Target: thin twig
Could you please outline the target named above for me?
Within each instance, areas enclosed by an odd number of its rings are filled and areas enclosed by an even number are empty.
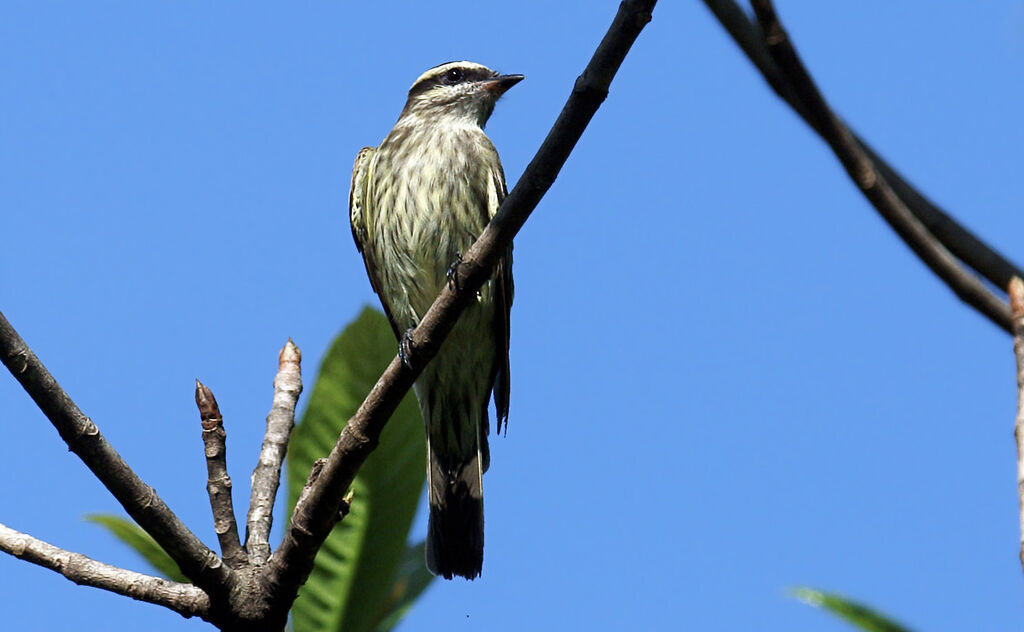
[[[578,77],[566,104],[544,142],[518,182],[474,245],[464,254],[456,282],[446,286],[413,333],[408,367],[396,356],[345,428],[316,479],[308,483],[307,501],[296,507],[282,543],[270,563],[269,584],[278,587],[283,598],[291,598],[310,572],[315,553],[337,520],[339,506],[358,469],[378,442],[382,428],[423,367],[434,355],[464,308],[491,274],[496,262],[551,185],[589,122],[606,96],[612,79],[638,35],[650,19],[656,0],[625,0],[620,6],[611,26],[582,74]]]
[[[171,609],[187,618],[195,616],[207,619],[210,608],[210,600],[207,594],[196,586],[174,582],[161,578],[142,574],[99,562],[83,555],[65,550],[0,524],[0,550],[24,560],[59,573],[76,584],[98,588]]]
[[[230,569],[185,526],[150,486],[146,485],[106,440],[97,427],[76,405],[47,370],[4,316],[0,312],[0,359],[54,426],[71,451],[77,455],[118,501],[126,511],[172,558],[191,581],[208,592],[231,590],[232,578]]]
[[[1015,435],[1017,451],[1017,477],[1020,512],[1020,527],[1021,531],[1020,550],[1020,560],[1024,569],[1024,282],[1018,277],[1014,277],[1008,287],[1008,291],[1013,321],[1014,347],[1017,371],[1018,401],[1018,408],[1015,426]]]
[[[203,441],[208,473],[207,488],[215,527],[224,561],[230,568],[240,568],[248,559],[241,545],[233,505],[231,480],[227,470],[226,459],[226,432],[223,425],[223,419],[212,391],[196,379],[195,400],[200,413]]]
[[[301,352],[290,338],[279,354],[279,366],[274,382],[274,396],[271,410],[267,417],[266,430],[258,462],[252,476],[252,487],[247,523],[246,547],[251,564],[263,564],[270,555],[269,537],[273,518],[273,506],[279,485],[281,469],[290,434],[294,426],[295,407],[302,390],[301,373]]]
[[[418,374],[434,354],[464,308],[491,274],[496,262],[554,180],[596,110],[607,95],[611,81],[636,38],[650,19],[656,0],[625,0],[583,74],[578,78],[567,103],[544,143],[516,186],[473,247],[464,255],[457,279],[442,292],[413,335],[409,357],[411,369],[396,357],[343,431],[330,455],[312,472],[287,529],[284,542],[262,571],[244,569],[245,582],[207,549],[208,555],[220,576],[198,572],[192,560],[178,561],[188,577],[199,576],[201,585],[210,584],[211,621],[223,629],[238,629],[243,621],[248,629],[278,629],[286,624],[288,609],[311,570],[314,556],[334,524],[345,514],[352,492],[345,493],[358,469],[377,443],[383,426]],[[77,436],[87,424],[90,436],[99,434],[53,380],[4,319],[0,328],[0,349],[5,363],[21,382],[76,450]],[[150,528],[151,516],[128,502],[122,501],[132,516],[177,559],[188,557],[178,552],[176,542],[189,540],[166,537],[166,531],[178,536],[178,520],[167,510],[172,521],[165,531]],[[123,463],[106,455],[94,466],[86,455],[82,457],[106,484],[105,478],[96,468],[107,467],[118,472]],[[47,387],[41,390],[34,385],[39,377],[23,378],[24,373],[44,375]],[[165,508],[150,490],[149,500]],[[119,500],[127,494],[114,491]]]
[[[889,185],[871,159],[855,140],[848,128],[834,115],[803,65],[780,21],[770,0],[752,0],[768,51],[786,81],[794,90],[805,107],[814,127],[831,147],[850,177],[883,218],[927,266],[948,285],[959,298],[980,312],[1008,333],[1011,329],[1009,307],[978,278],[964,269],[959,262],[924,226],[910,211]]]
[[[850,130],[854,140],[866,153],[877,169],[899,198],[930,232],[952,253],[998,288],[1005,288],[1013,275],[1024,277],[1020,268],[957,222],[910,184],[863,140]],[[706,5],[776,93],[792,107],[819,135],[824,135],[817,122],[770,55],[761,35],[761,28],[732,0],[703,0]]]

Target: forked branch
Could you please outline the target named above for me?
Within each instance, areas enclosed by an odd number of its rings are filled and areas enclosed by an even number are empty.
[[[77,406],[0,312],[0,359],[44,413],[73,453],[78,456],[119,502],[126,511],[174,560],[185,575],[199,587],[212,592],[231,590],[231,572],[214,552],[207,548],[168,507],[152,488],[145,484],[106,440],[97,427]]]
[[[846,126],[832,111],[801,61],[770,0],[751,0],[769,53],[778,67],[783,78],[806,108],[812,125],[829,145],[854,182],[883,218],[925,264],[954,291],[956,295],[1006,331],[1011,332],[1009,307],[977,277],[966,270],[960,263],[923,225],[896,194]]]
[[[185,608],[158,602],[178,611],[200,615],[224,630],[280,630],[299,588],[311,572],[314,556],[335,523],[347,511],[346,492],[360,466],[378,442],[382,428],[425,364],[433,357],[460,314],[482,284],[491,276],[493,267],[552,183],[607,93],[612,79],[650,17],[657,0],[625,0],[585,70],[577,79],[565,106],[528,168],[475,244],[465,253],[456,280],[442,292],[413,334],[408,367],[396,356],[348,424],[329,455],[314,467],[293,513],[282,544],[267,564],[260,566],[271,519],[269,508],[278,486],[281,463],[301,385],[298,379],[298,351],[292,344],[282,351],[279,376],[294,368],[294,380],[275,381],[275,403],[269,419],[264,455],[253,477],[253,504],[261,507],[248,515],[250,557],[236,573],[200,542],[149,488],[136,476],[65,393],[0,313],[0,358],[60,432],[62,437],[122,504],[131,516],[165,549],[207,597],[206,601],[190,587],[179,589],[197,605]],[[215,516],[220,515],[218,530],[226,557],[236,547],[224,494],[216,499],[210,493]],[[211,437],[214,451],[211,475],[224,490],[222,452],[218,452],[216,435]],[[206,425],[218,426],[211,400],[199,402]]]
[[[800,61],[770,2],[753,2],[758,19],[753,22],[734,0],[703,0],[707,6],[777,94],[787,102],[832,148],[854,181],[883,217],[912,249],[959,297],[1005,330],[1009,332],[1009,312],[1002,300],[959,264],[960,260],[998,288],[1005,288],[1013,275],[1024,276],[1020,269],[949,216],[907,182],[831,111]]]

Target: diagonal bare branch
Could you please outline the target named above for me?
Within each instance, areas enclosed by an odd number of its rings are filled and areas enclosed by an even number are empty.
[[[492,273],[494,265],[551,185],[586,127],[607,95],[611,81],[632,45],[650,19],[656,0],[625,0],[620,5],[614,20],[584,71],[577,79],[567,102],[551,130],[521,178],[479,238],[463,257],[456,281],[444,289],[413,333],[408,367],[396,356],[345,428],[316,478],[307,483],[305,502],[297,505],[282,543],[270,562],[268,584],[277,587],[282,598],[291,599],[310,571],[315,553],[337,520],[343,496],[360,466],[377,444],[382,428],[423,367],[434,355],[464,308]]]
[[[210,609],[210,600],[207,594],[196,586],[174,582],[161,578],[142,574],[99,562],[83,555],[65,550],[0,524],[0,550],[24,560],[59,573],[76,584],[99,588],[130,597],[137,600],[162,606],[172,610],[187,618],[195,616],[207,619]]]
[[[227,470],[226,459],[226,433],[218,404],[211,390],[196,379],[195,400],[200,413],[204,446],[208,474],[207,487],[215,527],[224,561],[230,568],[238,568],[244,565],[248,559],[241,545],[233,505],[231,480]]]
[[[950,287],[957,296],[1007,332],[1011,331],[1009,307],[978,278],[963,268],[960,263],[922,224],[895,193],[869,156],[857,142],[850,131],[832,111],[802,63],[779,19],[770,0],[751,0],[768,52],[779,70],[783,79],[793,90],[804,107],[812,125],[829,145],[854,182],[883,218],[925,264]]]
[[[298,587],[309,575],[316,552],[335,523],[345,515],[350,497],[345,493],[360,466],[378,442],[382,428],[423,367],[433,357],[460,314],[493,272],[494,265],[550,186],[609,90],[610,83],[637,37],[649,21],[657,0],[625,0],[584,72],[577,79],[564,109],[520,180],[475,244],[464,256],[454,281],[441,293],[412,336],[407,366],[396,356],[341,435],[329,456],[315,465],[294,512],[281,547],[262,569],[245,563],[235,573],[190,533],[150,489],[131,471],[53,379],[0,313],[0,356],[72,448],[115,495],[132,517],[164,547],[187,575],[208,594],[208,619],[222,629],[279,629],[286,624],[288,609],[296,597]],[[289,340],[280,358],[282,373],[286,364],[294,364],[294,387],[275,385],[275,406],[270,415],[286,412],[287,424],[268,418],[268,436],[264,447],[272,454],[254,471],[254,487],[266,487],[271,503],[279,482],[281,460],[293,419],[295,402],[301,389],[298,373],[298,351]],[[249,542],[267,541],[262,532],[269,533],[271,516],[269,509],[250,523]],[[212,409],[202,411],[204,420],[211,422],[220,414]],[[278,407],[278,394],[291,400]],[[199,402],[201,409],[212,402]]]
[[[279,366],[274,382],[274,396],[271,410],[267,417],[266,430],[258,462],[252,476],[251,495],[247,521],[246,547],[248,552],[250,563],[257,565],[264,563],[270,555],[269,536],[273,518],[273,506],[279,485],[281,468],[291,432],[294,426],[295,407],[302,390],[301,373],[301,353],[290,337],[279,354]]]
[[[141,480],[103,436],[96,425],[74,403],[14,329],[4,315],[0,312],[0,359],[55,427],[71,451],[77,455],[120,503],[131,517],[158,542],[179,566],[183,573],[198,586],[209,592],[229,589],[232,582],[230,569],[187,528],[150,486]]]
[[[850,130],[854,142],[861,147],[882,177],[915,217],[953,254],[998,288],[1005,288],[1013,276],[1024,276],[1020,268],[973,234],[922,194],[909,183],[863,140]],[[812,113],[769,53],[768,48],[761,36],[761,29],[757,21],[752,21],[734,0],[703,0],[705,4],[776,93],[784,100],[820,135],[824,135],[817,118]]]

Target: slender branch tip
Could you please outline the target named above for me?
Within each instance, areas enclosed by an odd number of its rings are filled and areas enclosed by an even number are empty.
[[[301,363],[301,351],[291,338],[289,337],[285,345],[283,346],[279,355],[279,367],[286,363]]]

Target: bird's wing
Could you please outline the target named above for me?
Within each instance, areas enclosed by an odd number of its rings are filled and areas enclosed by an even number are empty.
[[[363,147],[356,156],[353,168],[349,197],[350,221],[354,240],[360,253],[364,251],[368,231],[366,223],[365,207],[367,194],[366,187],[371,162],[376,150],[372,147]]]
[[[367,207],[371,202],[369,192],[369,184],[372,180],[372,167],[376,149],[372,147],[364,147],[357,155],[353,168],[349,199],[350,215],[350,221],[354,240],[358,250],[362,254],[365,266],[373,289],[380,299],[387,318],[393,329],[397,339],[400,334],[382,293],[379,278],[367,247],[370,228],[368,215],[373,211]]]
[[[510,243],[505,253],[499,260],[496,267],[494,288],[495,306],[495,316],[494,329],[497,352],[494,369],[493,392],[497,415],[497,433],[501,432],[503,424],[507,428],[510,394],[509,342],[510,338],[510,312],[513,299],[514,288],[512,272],[512,247]],[[499,163],[491,175],[494,195],[489,195],[488,219],[493,217],[507,194],[507,189],[503,171]]]

